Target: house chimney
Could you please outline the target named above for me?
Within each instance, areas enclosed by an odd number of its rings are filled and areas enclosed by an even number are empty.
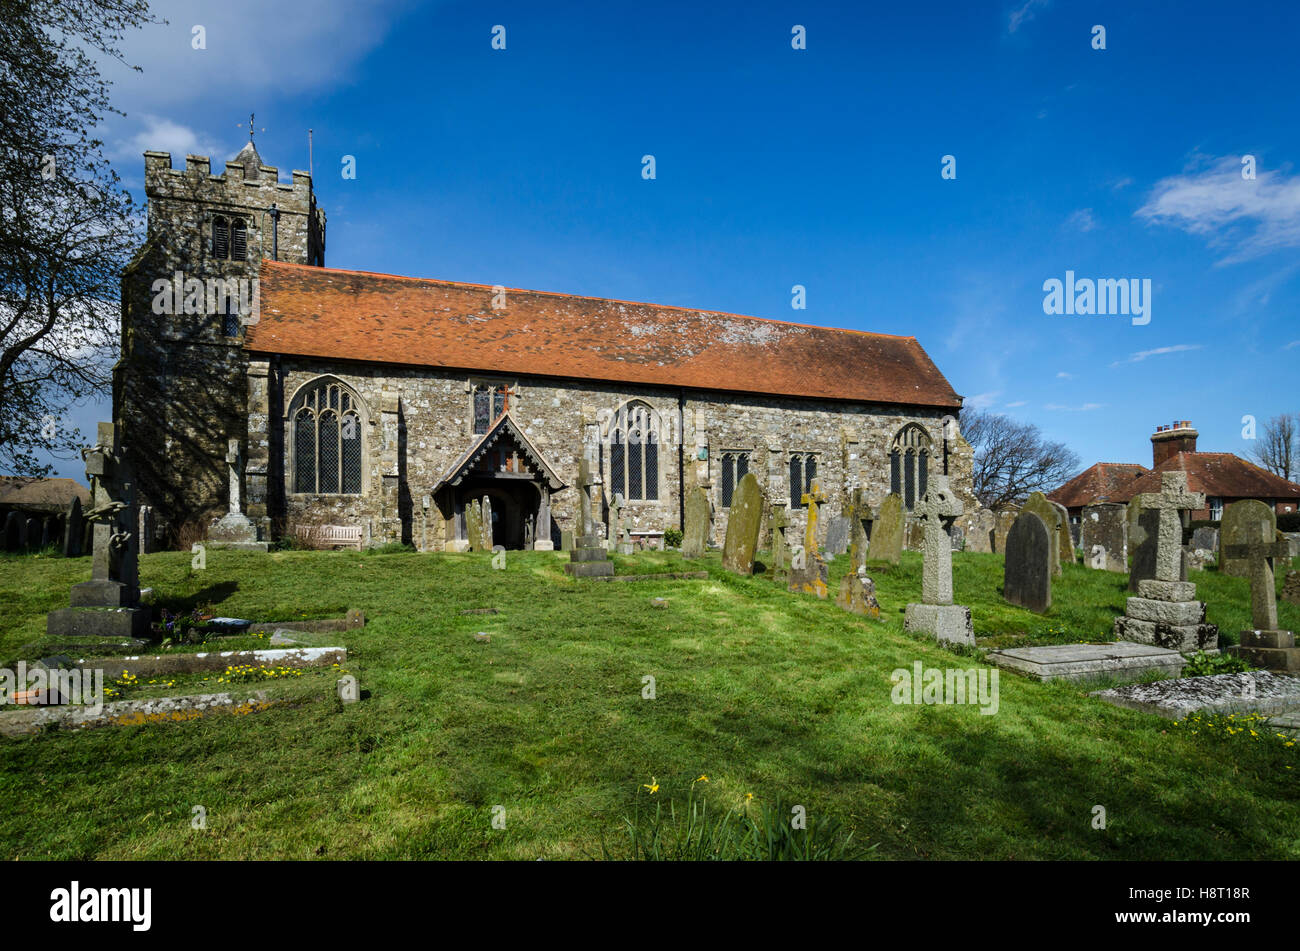
[[[1167,426],[1158,426],[1156,432],[1150,437],[1153,448],[1153,467],[1157,467],[1163,462],[1179,452],[1196,452],[1198,432],[1192,428],[1189,420],[1178,420]]]

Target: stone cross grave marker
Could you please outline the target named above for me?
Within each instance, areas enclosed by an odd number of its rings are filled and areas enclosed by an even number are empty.
[[[817,538],[817,526],[819,514],[819,506],[828,499],[822,492],[819,479],[814,479],[809,492],[805,492],[801,497],[801,501],[807,508],[807,517],[805,531],[805,550],[810,556],[818,551]]]
[[[1202,508],[1205,504],[1205,494],[1188,491],[1186,473],[1181,471],[1162,472],[1161,493],[1147,493],[1140,496],[1141,508],[1157,511],[1155,579],[1160,581],[1177,582],[1181,580],[1182,538],[1182,512]]]
[[[1251,540],[1244,544],[1229,545],[1223,550],[1227,557],[1244,560],[1252,592],[1252,623],[1258,631],[1272,631],[1277,629],[1276,594],[1273,559],[1282,559],[1284,563],[1289,559],[1289,544],[1286,539],[1268,540],[1269,535],[1276,535],[1267,520],[1256,523],[1251,533]]]
[[[922,603],[909,603],[905,610],[904,627],[906,631],[927,634],[942,642],[953,642],[971,645],[975,643],[969,607],[953,604],[952,575],[952,552],[949,538],[943,526],[943,518],[960,516],[965,508],[951,490],[947,476],[936,475],[931,477],[925,496],[914,506],[914,512],[924,525],[923,554]]]
[[[772,508],[770,523],[772,534],[773,574],[776,579],[780,580],[786,573],[786,530],[788,526],[788,517],[786,511],[786,502],[774,502]]]

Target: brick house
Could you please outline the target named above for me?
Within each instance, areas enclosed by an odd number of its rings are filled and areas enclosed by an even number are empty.
[[[1167,426],[1159,426],[1152,436],[1153,466],[1149,469],[1139,465],[1098,463],[1049,494],[1048,498],[1068,507],[1072,522],[1077,522],[1083,506],[1103,502],[1128,503],[1137,494],[1160,492],[1160,473],[1179,469],[1187,473],[1189,490],[1206,494],[1207,507],[1190,515],[1195,520],[1219,520],[1226,504],[1245,499],[1265,501],[1279,514],[1295,512],[1300,506],[1300,485],[1288,481],[1230,453],[1197,451],[1198,432],[1184,419]]]
[[[221,513],[227,496],[226,440],[239,439],[245,509],[267,539],[307,521],[363,527],[370,544],[403,540],[427,551],[464,548],[466,503],[491,497],[495,539],[510,548],[546,547],[575,525],[579,458],[596,460],[606,505],[621,494],[629,530],[652,539],[682,524],[685,494],[705,485],[716,510],[715,538],[721,540],[733,488],[746,472],[755,474],[769,499],[791,505],[791,523],[802,527],[802,496],[817,478],[833,512],[858,488],[874,506],[895,490],[912,506],[933,473],[947,473],[956,492],[971,506],[971,450],[954,426],[962,401],[915,339],[658,305],[324,268],[324,220],[305,172],[284,185],[250,145],[217,176],[207,158],[188,156],[185,169],[172,169],[168,153],[146,153],[148,239],[123,278],[123,352],[115,371],[114,406],[143,496],[163,528]],[[231,277],[257,279],[253,308],[211,307],[198,282]]]

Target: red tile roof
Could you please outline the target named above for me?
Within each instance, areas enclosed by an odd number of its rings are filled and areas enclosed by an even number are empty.
[[[260,274],[260,321],[249,328],[244,345],[249,351],[395,364],[811,398],[914,405],[957,410],[962,401],[914,338],[827,328],[708,311],[525,290],[506,290],[506,307],[492,310],[492,287],[263,261]]]
[[[1077,508],[1087,505],[1105,502],[1127,501],[1131,496],[1125,493],[1125,487],[1150,471],[1139,464],[1111,463],[1097,463],[1052,492],[1047,494],[1047,498],[1068,508]]]
[[[1164,461],[1150,472],[1125,486],[1122,497],[1113,500],[1127,502],[1138,493],[1158,493],[1160,489],[1160,473],[1180,469],[1187,473],[1189,490],[1203,493],[1208,497],[1231,499],[1253,498],[1261,500],[1300,499],[1300,485],[1287,481],[1230,453],[1200,452],[1180,452]]]

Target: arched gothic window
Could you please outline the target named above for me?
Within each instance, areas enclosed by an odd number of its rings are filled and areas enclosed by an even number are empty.
[[[609,458],[610,462],[611,494],[621,493],[625,500],[657,500],[659,496],[659,454],[658,435],[654,411],[645,403],[637,401],[628,404],[621,410],[610,433]]]
[[[901,495],[906,510],[911,511],[917,502],[926,492],[928,485],[928,470],[932,449],[931,438],[919,424],[908,424],[895,436],[890,453],[890,492]]]
[[[293,448],[292,484],[294,493],[327,494],[360,494],[362,490],[362,440],[360,408],[355,396],[340,383],[326,380],[302,389],[295,397],[290,410],[293,431],[290,442]]]
[[[749,471],[749,452],[723,452],[721,459],[721,505],[725,508],[731,506],[734,492],[740,481]]]
[[[479,435],[487,432],[490,427],[508,408],[508,386],[501,384],[480,383],[473,387],[473,408],[474,434]]]
[[[790,510],[807,507],[802,500],[803,495],[810,492],[817,473],[817,459],[814,453],[792,453],[790,457],[789,471],[790,481]]]

